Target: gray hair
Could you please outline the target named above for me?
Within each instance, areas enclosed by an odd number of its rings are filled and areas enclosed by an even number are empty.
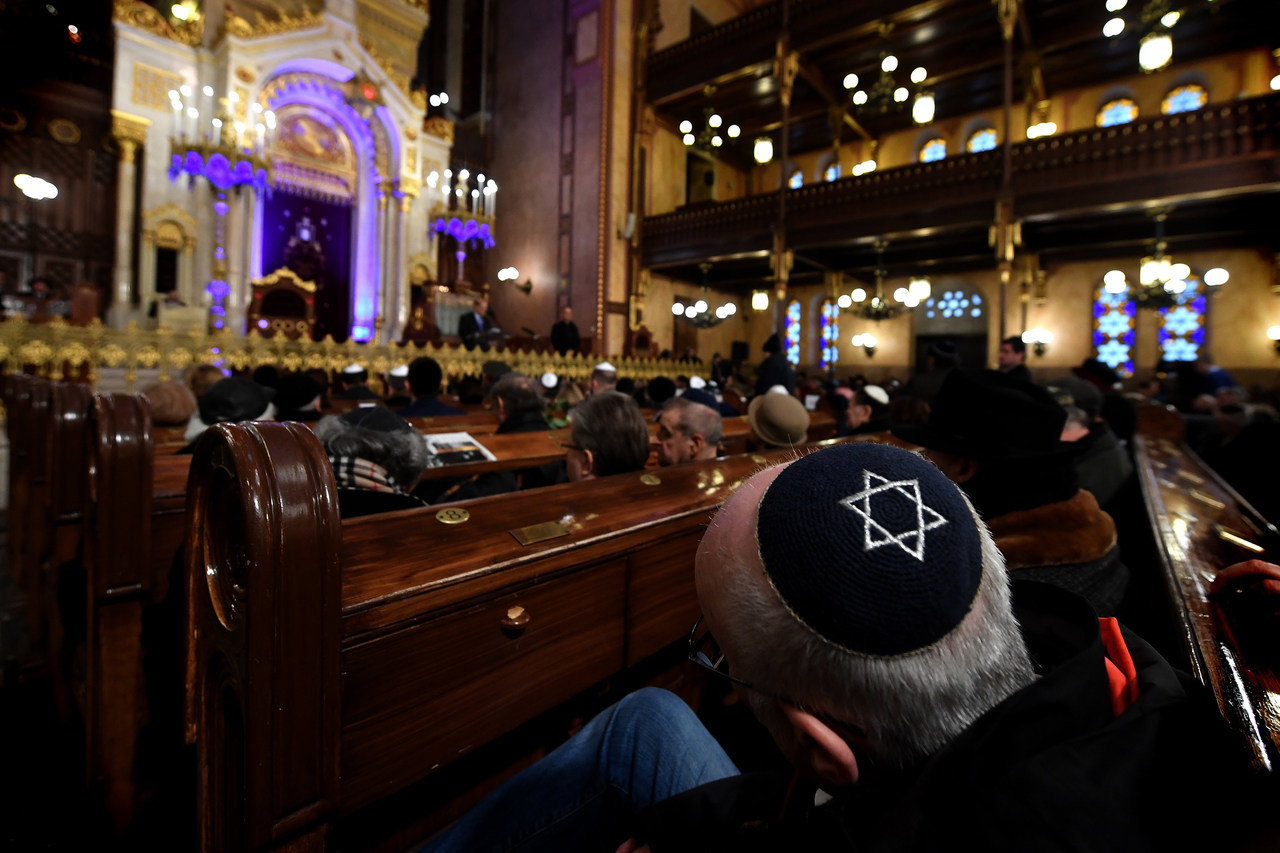
[[[388,475],[406,491],[411,490],[428,465],[428,453],[421,435],[415,430],[392,432],[375,431],[350,425],[337,416],[324,416],[316,425],[314,431],[325,447],[327,455],[331,457],[355,457],[367,460],[385,469]]]
[[[544,406],[543,399],[536,388],[532,379],[526,375],[512,372],[506,374],[491,386],[487,395],[491,400],[501,399],[508,419],[528,411],[541,411]]]
[[[597,477],[639,470],[643,468],[649,457],[650,441],[648,427],[636,401],[632,398],[616,391],[605,391],[587,398],[572,410],[570,432],[572,443],[593,453]]]
[[[672,410],[678,412],[678,427],[682,434],[687,438],[694,434],[702,435],[708,445],[719,446],[722,434],[722,419],[719,412],[705,405],[680,397],[673,397],[664,404],[663,411]]]
[[[827,641],[793,618],[759,567],[729,556],[723,573],[724,629],[733,639],[735,673],[763,691],[798,703],[809,711],[859,725],[866,733],[874,758],[889,767],[905,767],[937,751],[971,725],[975,719],[1033,680],[1035,675],[1011,605],[1009,582],[1002,555],[970,504],[970,510],[980,531],[984,573],[971,609],[959,625],[938,642],[911,654],[883,657],[853,654]],[[767,727],[781,712],[776,701],[757,691],[749,691],[748,702]]]

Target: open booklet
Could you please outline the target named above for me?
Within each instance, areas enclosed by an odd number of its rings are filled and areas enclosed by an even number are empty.
[[[427,434],[422,437],[428,449],[428,467],[437,467],[483,461],[496,461],[496,457],[468,433],[463,432]]]

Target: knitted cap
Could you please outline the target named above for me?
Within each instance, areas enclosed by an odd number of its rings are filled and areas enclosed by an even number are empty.
[[[412,426],[402,418],[384,407],[376,406],[362,406],[352,409],[341,416],[341,420],[351,426],[377,432],[391,433],[412,431]]]
[[[977,594],[983,571],[979,526],[959,490],[936,467],[914,454],[891,446],[863,443],[836,445],[793,462],[770,484],[757,510],[757,540],[764,569],[773,587],[794,617],[826,640],[850,652],[874,656],[893,656],[914,653],[942,639],[963,621]]]

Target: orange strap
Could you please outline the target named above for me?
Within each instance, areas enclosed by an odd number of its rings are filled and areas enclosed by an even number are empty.
[[[1135,668],[1121,632],[1118,621],[1113,617],[1099,618],[1100,635],[1106,654],[1105,663],[1109,680],[1113,713],[1118,718],[1138,697],[1138,687]]]

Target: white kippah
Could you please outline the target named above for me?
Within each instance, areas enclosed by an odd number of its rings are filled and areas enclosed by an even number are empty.
[[[890,401],[888,393],[880,385],[866,385],[863,389],[867,395],[877,402],[883,405],[888,405]]]
[[[595,370],[600,371],[616,372],[618,368],[606,361],[596,365]]]
[[[703,378],[698,376],[694,376],[689,379],[689,387],[696,390],[700,390],[705,388],[707,384]]]
[[[409,372],[408,366],[404,364],[401,364],[394,367],[390,370],[390,376],[398,378],[407,377]]]
[[[543,374],[541,378],[541,383],[544,388],[550,389],[555,388],[558,383],[558,376],[553,372],[548,371]]]
[[[786,395],[790,395],[790,393],[785,386],[780,384],[776,384],[769,388],[766,393],[780,393]]]
[[[345,367],[342,372],[345,374],[352,374],[364,372],[365,368],[361,365],[356,363],[352,363]]]

